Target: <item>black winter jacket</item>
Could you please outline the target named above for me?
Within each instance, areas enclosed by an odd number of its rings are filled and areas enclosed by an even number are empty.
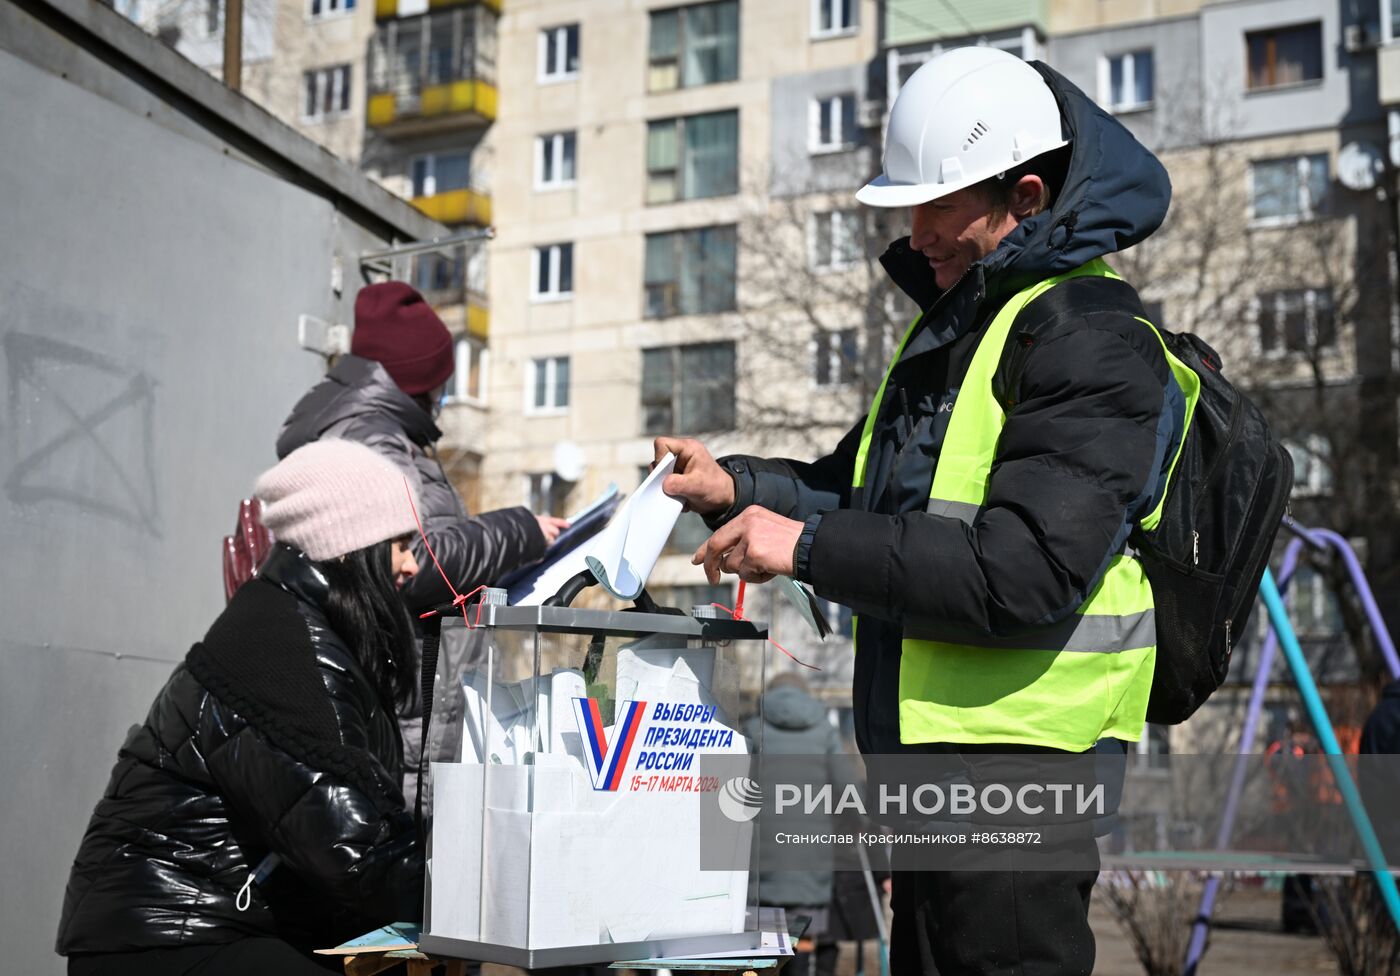
[[[326,623],[324,579],[296,548],[279,544],[256,578],[243,586],[158,694],[144,723],[130,732],[84,836],[69,878],[57,939],[57,952],[66,955],[222,943],[258,936],[278,936],[303,948],[326,948],[389,921],[420,917],[424,866],[400,788],[401,748],[393,711]],[[248,911],[237,911],[236,896],[250,872],[271,852],[283,859],[263,886],[254,886]]]
[[[398,387],[379,363],[354,356],[346,356],[294,406],[277,439],[279,460],[305,444],[329,436],[362,442],[398,464],[416,485],[425,532],[445,572],[462,593],[543,557],[545,539],[534,516],[524,507],[503,508],[471,518],[430,447],[443,435],[430,416]],[[410,610],[419,611],[452,599],[448,588],[433,566],[420,539],[414,538],[411,549],[422,571],[403,588]]]
[[[972,525],[924,512],[951,411],[983,329],[1008,298],[1026,286],[1140,242],[1161,225],[1171,189],[1163,165],[1119,124],[1056,72],[1035,63],[1060,105],[1073,144],[1066,181],[1050,212],[1028,218],[946,292],[937,290],[927,261],[902,238],[881,259],[893,279],[924,310],[879,403],[863,494],[853,498],[851,486],[863,415],[831,454],[810,463],[736,456],[720,460],[735,478],[736,503],[716,524],[752,503],[806,522],[795,560],[797,575],[825,597],[861,613],[853,689],[857,740],[863,752],[900,752],[897,703],[901,637],[906,624],[928,621],[939,632],[1002,636],[1065,618],[1084,602],[1137,520],[1154,508],[1183,427],[1184,401],[1153,332],[1135,320],[1143,308],[1130,288],[1098,278],[1076,279],[1058,286],[1075,312],[1037,315],[1039,301],[1024,309],[1004,349],[992,390],[1007,413],[983,508]]]

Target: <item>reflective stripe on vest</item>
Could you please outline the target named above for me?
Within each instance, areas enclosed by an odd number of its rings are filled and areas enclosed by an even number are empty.
[[[1121,553],[1111,558],[1102,579],[1077,611],[1066,619],[1006,639],[928,623],[903,633],[899,690],[900,733],[902,742],[1013,743],[1083,751],[1105,736],[1135,741],[1141,737],[1155,660],[1155,615],[1151,589],[1140,562],[1130,554]],[[956,400],[934,474],[927,512],[973,525],[983,504],[1005,414],[992,392],[992,381],[1015,316],[1034,298],[1065,279],[1087,275],[1118,277],[1106,263],[1097,259],[1069,273],[1044,280],[1014,295],[991,321],[977,347]],[[853,487],[863,489],[875,421],[892,372],[917,324],[916,318],[899,345],[866,419],[856,460]],[[1187,396],[1188,417],[1199,389],[1196,375],[1168,354],[1173,372]],[[1151,528],[1160,516],[1160,505],[1142,524]]]

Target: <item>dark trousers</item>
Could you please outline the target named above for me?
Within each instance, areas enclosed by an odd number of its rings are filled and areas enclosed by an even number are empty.
[[[325,976],[326,971],[337,972],[342,970],[342,957],[308,957],[286,942],[272,938],[250,938],[227,944],[186,946],[115,953],[72,955],[67,963],[69,976],[210,976],[247,976],[253,974],[284,976]]]
[[[1097,870],[996,872],[990,871],[894,872],[892,893],[891,976],[937,973],[941,976],[1091,976],[1095,957],[1095,943],[1088,921],[1088,905]]]

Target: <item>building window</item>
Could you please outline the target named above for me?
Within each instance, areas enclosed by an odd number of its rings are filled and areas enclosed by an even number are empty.
[[[650,91],[662,91],[734,80],[738,77],[738,56],[739,10],[737,0],[653,11],[650,16],[649,75],[648,86]]]
[[[719,226],[648,235],[646,239],[644,282],[644,317],[653,319],[684,315],[708,314],[734,310],[736,304],[735,282],[736,272],[736,229],[732,226]]]
[[[485,341],[473,335],[461,335],[454,342],[455,370],[448,387],[448,397],[450,402],[484,402],[487,350]]]
[[[471,168],[471,153],[441,153],[416,157],[411,163],[412,197],[433,196],[454,190],[467,188],[470,184]]]
[[[837,36],[854,32],[858,26],[858,0],[812,0],[812,37],[817,38]]]
[[[696,434],[734,429],[736,413],[735,396],[735,347],[733,341],[647,349],[643,351],[642,402],[644,433],[651,435],[667,433]]]
[[[1333,482],[1332,473],[1330,443],[1326,437],[1318,434],[1310,434],[1301,439],[1284,438],[1283,443],[1292,458],[1294,469],[1294,480],[1291,497],[1330,496]]]
[[[1251,163],[1251,219],[1257,224],[1288,223],[1317,216],[1325,207],[1330,179],[1327,153],[1257,161]]]
[[[349,112],[351,91],[351,66],[347,64],[311,70],[303,73],[304,102],[303,107],[303,120],[307,122],[321,122],[341,116]]]
[[[532,297],[536,300],[551,300],[572,297],[572,270],[573,266],[572,243],[561,243],[536,247],[533,252],[532,285]]]
[[[536,188],[543,189],[567,187],[574,185],[576,173],[576,134],[572,132],[561,132],[536,137]]]
[[[539,35],[539,80],[544,81],[558,81],[576,78],[579,70],[579,25],[571,24],[542,30]]]
[[[672,531],[663,548],[663,554],[691,556],[711,535],[712,531],[706,524],[702,516],[694,512],[683,512],[678,518]],[[642,473],[643,479],[650,472],[644,469]]]
[[[458,248],[449,253],[427,253],[418,255],[414,260],[412,284],[420,293],[431,293],[451,290],[460,292],[465,284],[464,273],[464,257],[462,249]]]
[[[814,336],[814,383],[820,387],[832,387],[855,382],[859,372],[859,345],[858,330],[854,328],[837,330],[818,329]]]
[[[1381,18],[1383,26],[1382,42],[1388,44],[1400,39],[1400,0],[1382,0],[1382,11]]]
[[[314,19],[330,17],[339,14],[354,11],[356,0],[309,0],[309,16]]]
[[[813,270],[842,270],[852,267],[861,259],[863,252],[860,212],[855,210],[836,210],[812,214],[809,226],[809,263]]]
[[[735,194],[738,188],[738,112],[733,110],[649,122],[647,148],[647,203],[662,203]]]
[[[565,356],[532,359],[529,364],[526,389],[527,393],[526,413],[556,413],[566,411],[569,405],[570,359]]]
[[[1250,91],[1321,80],[1323,72],[1322,32],[1320,22],[1251,32],[1246,34],[1246,43],[1248,68],[1246,86]]]
[[[1258,324],[1260,349],[1263,354],[1276,356],[1294,353],[1311,353],[1335,346],[1337,338],[1331,292],[1326,289],[1289,289],[1260,294],[1258,301]]]
[[[567,510],[568,497],[574,485],[552,472],[527,474],[527,507],[536,514],[548,514],[562,517]]]
[[[1298,568],[1288,588],[1289,606],[1289,618],[1300,636],[1319,638],[1339,636],[1343,631],[1343,623],[1337,599],[1322,574],[1317,573],[1312,567],[1304,565]]]
[[[835,152],[850,149],[855,144],[855,95],[847,93],[812,100],[809,115],[809,148],[812,153]]]
[[[1140,50],[1101,59],[1100,102],[1114,112],[1125,112],[1139,110],[1150,107],[1154,97],[1154,65],[1152,50]]]

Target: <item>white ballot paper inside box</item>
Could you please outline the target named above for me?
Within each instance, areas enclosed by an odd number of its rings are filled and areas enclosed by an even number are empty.
[[[498,614],[569,614],[569,626],[585,629],[587,619],[626,624],[630,634],[530,635],[537,662],[554,649],[565,665],[512,681],[501,680],[496,654],[510,660],[508,645],[521,646],[527,638],[516,632],[496,633],[485,668],[460,677],[462,761],[433,763],[434,815],[424,942],[439,953],[534,967],[702,952],[762,952],[762,933],[747,928],[748,871],[701,870],[701,804],[717,802],[699,772],[703,753],[748,754],[750,746],[738,727],[736,641],[640,631],[644,618],[675,629],[729,628],[738,633],[752,623],[604,611],[504,607]],[[708,825],[704,842],[718,844],[745,864],[752,828],[747,821],[716,837]]]

